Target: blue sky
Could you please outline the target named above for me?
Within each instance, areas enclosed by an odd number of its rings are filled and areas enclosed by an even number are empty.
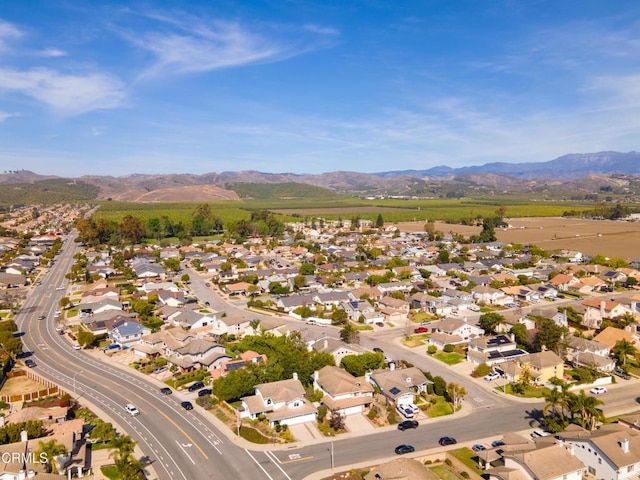
[[[38,173],[74,177],[90,174],[117,176],[132,173],[195,173],[249,170],[268,172],[317,173],[342,170],[370,172],[503,162],[547,161],[567,153],[638,150],[640,135],[640,3],[635,0],[472,0],[341,0],[182,1],[110,2],[71,0],[5,0],[0,9],[0,170],[28,169]]]

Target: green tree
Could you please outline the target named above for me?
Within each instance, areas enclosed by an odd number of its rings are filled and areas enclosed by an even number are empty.
[[[116,438],[116,431],[112,424],[108,422],[101,421],[91,430],[90,437],[93,441],[104,442],[109,442]]]
[[[305,262],[300,267],[298,273],[300,275],[306,276],[309,275],[314,275],[316,270],[316,266],[315,265],[311,263]]]
[[[451,403],[452,403],[454,411],[458,411],[457,410],[467,393],[466,389],[462,386],[454,382],[448,384],[446,389],[448,398]]]
[[[347,355],[341,359],[340,367],[345,369],[350,374],[357,377],[365,375],[369,371],[383,368],[385,364],[384,355],[379,352],[367,352],[357,355]]]
[[[305,276],[303,275],[296,275],[293,280],[295,288],[299,290],[303,288],[307,285],[307,281]]]
[[[70,304],[70,300],[68,297],[64,297],[60,299],[59,302],[60,307],[64,309],[65,308]]]
[[[382,228],[384,225],[384,221],[381,213],[379,213],[376,220],[375,225],[376,228]]]
[[[130,215],[126,215],[121,222],[119,230],[124,238],[133,244],[138,244],[143,237],[144,231],[143,224],[139,218]]]
[[[612,350],[614,357],[619,365],[621,364],[623,368],[625,368],[627,359],[630,356],[635,357],[636,353],[636,349],[634,345],[626,339],[622,339],[617,341],[614,346]]]
[[[559,356],[563,357],[564,344],[563,340],[569,335],[568,328],[557,325],[552,319],[546,318],[539,318],[536,323],[538,331],[538,341],[539,345],[545,347],[549,350],[556,352]]]
[[[55,438],[46,442],[39,441],[38,445],[38,449],[35,453],[35,457],[41,459],[45,464],[45,471],[48,473],[59,473],[55,469],[55,465],[53,462],[54,458],[59,455],[66,455],[68,452],[65,446],[58,442]]]
[[[435,376],[433,379],[433,390],[436,395],[444,397],[446,395],[447,389],[447,384],[443,377],[439,376]]]
[[[351,322],[347,322],[344,327],[340,330],[339,335],[340,335],[340,339],[346,343],[351,343],[355,344],[359,343],[359,331]]]
[[[79,331],[77,336],[78,344],[85,347],[94,346],[97,340],[95,335],[91,332],[84,330]]]
[[[169,271],[174,273],[178,271],[180,268],[180,259],[176,258],[171,257],[173,258],[168,258],[164,260],[164,267]]]
[[[331,316],[332,324],[337,325],[341,325],[346,323],[347,321],[347,313],[344,309],[340,308],[336,308],[332,313]]]
[[[190,282],[190,278],[189,274],[186,274],[186,273],[181,276],[181,281],[186,284],[189,284]]]
[[[479,319],[479,323],[480,327],[488,333],[497,333],[498,325],[505,324],[505,318],[501,315],[497,313],[493,312],[489,312],[481,315]]]

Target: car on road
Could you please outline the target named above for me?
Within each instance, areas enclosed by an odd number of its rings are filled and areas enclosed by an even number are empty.
[[[65,288],[65,286],[63,285],[59,285],[61,286],[56,287],[56,290],[64,290]]]
[[[426,333],[428,332],[428,328],[425,326],[421,326],[414,329],[414,333],[418,334],[421,333]]]
[[[201,397],[207,395],[211,395],[212,393],[212,389],[210,388],[205,388],[203,389],[198,391],[198,397]]]
[[[384,353],[384,352],[381,348],[377,347],[373,347],[373,352],[380,353]]]
[[[211,285],[211,284],[207,282],[206,284],[205,282],[205,286],[207,287],[210,287]]]
[[[483,377],[485,381],[491,381],[500,378],[500,374],[496,372],[491,372]]]
[[[206,306],[210,306],[210,302],[209,301],[205,301],[204,304]]]
[[[160,389],[160,393],[164,395],[171,395],[172,393],[172,392],[171,388],[167,387],[164,387]]]
[[[27,359],[26,361],[25,359],[25,364],[28,368],[32,368],[36,366],[36,365],[35,361],[31,359]]]
[[[491,443],[491,446],[495,448],[495,447],[504,446],[505,444],[505,442],[501,440],[496,440]]]
[[[415,448],[411,445],[410,445],[403,444],[398,446],[395,448],[395,452],[397,455],[411,453],[415,451]]]
[[[46,316],[44,315],[40,315],[39,317],[38,315],[38,320],[42,320],[46,319]]]
[[[589,392],[593,394],[596,395],[607,393],[607,388],[605,387],[598,386],[593,388]]]
[[[417,421],[411,420],[407,420],[400,422],[397,427],[399,431],[400,430],[403,431],[409,429],[413,429],[418,428],[419,424]]]
[[[446,446],[453,445],[457,443],[457,441],[455,438],[447,436],[443,437],[441,437],[438,442],[440,446]]]
[[[137,407],[130,403],[125,405],[125,410],[132,416],[136,416],[140,414],[139,409],[138,411]]]
[[[182,402],[181,403],[181,407],[185,409],[186,410],[192,410],[193,408],[193,404],[189,401],[184,401]]]
[[[630,374],[625,371],[621,369],[614,369],[613,372],[615,375],[623,379],[628,380],[631,378]]]
[[[81,350],[82,347],[78,344],[72,344],[72,348],[75,350]]]
[[[471,448],[473,452],[478,452],[486,450],[486,448],[484,445],[480,444],[474,444]]]
[[[193,392],[201,389],[204,388],[204,384],[202,382],[198,381],[189,386],[188,389],[189,392]]]

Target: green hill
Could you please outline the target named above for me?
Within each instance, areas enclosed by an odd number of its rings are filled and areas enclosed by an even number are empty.
[[[261,183],[242,183],[227,185],[226,188],[235,192],[243,199],[270,200],[303,199],[322,198],[324,199],[336,197],[336,194],[330,190],[312,185],[290,182],[273,184]]]
[[[30,183],[21,183],[0,185],[0,205],[16,205],[41,204],[66,203],[91,200],[97,198],[99,187],[81,181],[66,179],[49,179]]]

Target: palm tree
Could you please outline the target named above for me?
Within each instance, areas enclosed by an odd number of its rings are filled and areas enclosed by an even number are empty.
[[[603,414],[598,410],[598,406],[603,404],[602,401],[592,396],[586,395],[583,389],[578,395],[572,395],[571,399],[570,410],[573,417],[575,414],[579,414],[580,423],[583,428],[591,430],[595,427],[595,423],[603,418]]]
[[[45,462],[45,471],[48,473],[58,473],[53,471],[55,466],[52,462],[54,458],[59,455],[66,455],[68,452],[65,446],[60,444],[57,440],[53,439],[47,442],[39,441],[39,448],[35,454],[36,458],[44,458]]]
[[[128,436],[122,435],[115,438],[111,441],[111,446],[115,450],[109,455],[114,459],[114,463],[120,475],[120,478],[125,478],[125,473],[128,474],[126,478],[136,478],[138,477],[128,475],[131,473],[131,465],[136,466],[141,463],[132,457],[132,456],[136,443]],[[139,474],[140,469],[138,469]]]
[[[616,342],[612,350],[615,357],[618,363],[622,363],[623,367],[626,366],[626,361],[628,355],[634,356],[636,353],[636,349],[634,345],[626,339],[623,339]]]

